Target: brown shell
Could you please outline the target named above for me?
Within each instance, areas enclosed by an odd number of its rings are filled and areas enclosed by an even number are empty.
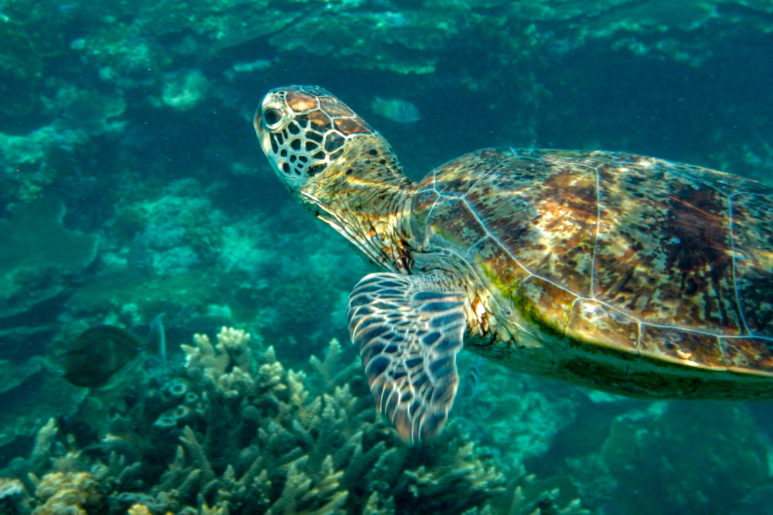
[[[414,201],[415,227],[429,250],[439,250],[472,270],[463,279],[473,298],[486,302],[500,334],[490,333],[484,319],[480,319],[478,350],[521,369],[630,394],[665,396],[676,392],[685,396],[726,398],[773,395],[773,189],[762,184],[707,169],[652,158],[619,153],[494,149],[470,153],[435,170],[420,185]],[[529,352],[540,347],[547,348],[534,362]],[[745,391],[738,382],[759,383]],[[502,338],[503,330],[513,338]]]

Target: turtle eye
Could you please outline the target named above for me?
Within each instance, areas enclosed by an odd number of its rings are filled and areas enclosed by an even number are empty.
[[[266,108],[263,113],[262,117],[265,124],[267,128],[272,129],[277,129],[278,125],[282,118],[282,114],[278,109],[272,108]]]

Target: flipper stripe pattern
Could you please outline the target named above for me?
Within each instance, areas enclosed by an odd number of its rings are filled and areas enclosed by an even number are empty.
[[[389,273],[369,274],[357,284],[350,296],[348,314],[350,335],[354,344],[358,346],[369,384],[379,410],[393,423],[401,437],[414,443],[436,435],[443,427],[453,403],[459,380],[456,364],[456,355],[461,348],[465,329],[464,298],[462,294],[439,291],[439,286],[428,280],[412,276]]]

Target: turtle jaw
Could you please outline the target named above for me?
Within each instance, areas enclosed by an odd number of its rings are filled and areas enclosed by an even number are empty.
[[[263,99],[254,116],[253,125],[262,150],[274,172],[283,184],[296,196],[307,182],[308,177],[297,166],[291,166],[291,159],[293,164],[298,160],[297,150],[288,140],[289,133],[288,128],[294,121],[295,114],[285,100],[284,96],[278,91],[270,91]],[[301,148],[303,144],[294,144]]]
[[[275,174],[278,176],[283,183],[287,184],[273,151],[272,146],[270,133],[263,127],[263,120],[261,114],[264,108],[260,107],[256,111],[254,116],[253,125],[261,148]],[[290,187],[291,192],[295,190]]]

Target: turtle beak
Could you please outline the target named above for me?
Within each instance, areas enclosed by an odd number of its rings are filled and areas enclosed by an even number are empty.
[[[254,114],[253,125],[255,132],[260,144],[261,148],[271,164],[274,167],[273,151],[272,150],[269,132],[265,127],[261,116],[262,107],[259,107]]]

